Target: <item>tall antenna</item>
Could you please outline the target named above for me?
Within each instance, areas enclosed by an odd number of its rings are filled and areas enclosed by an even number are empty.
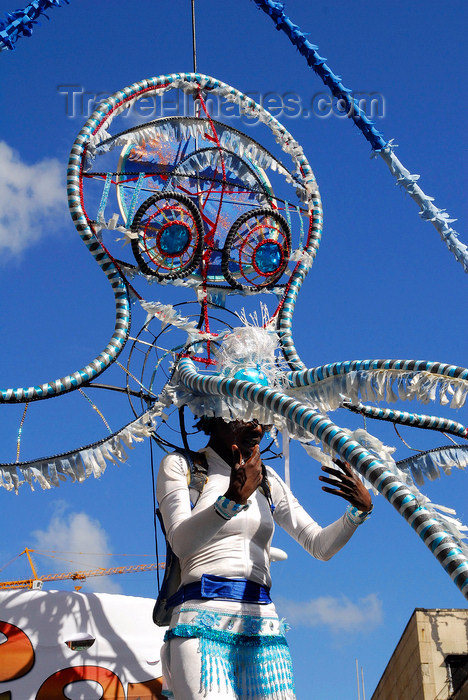
[[[356,676],[357,684],[358,700],[360,700],[360,692],[359,673],[358,660],[356,657],[355,661],[356,665]]]
[[[196,34],[195,11],[195,0],[191,0],[192,18],[192,36],[193,58],[193,72],[196,73],[197,71],[197,67],[196,44]]]

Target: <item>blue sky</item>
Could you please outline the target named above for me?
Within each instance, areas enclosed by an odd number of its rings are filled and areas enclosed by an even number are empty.
[[[192,69],[189,0],[98,3],[72,0],[69,6],[53,10],[31,38],[19,40],[16,51],[3,53],[0,162],[0,241],[4,308],[1,321],[3,345],[2,386],[27,386],[59,377],[89,362],[107,342],[114,326],[113,298],[104,277],[83,246],[68,215],[65,196],[65,173],[69,150],[87,115],[67,113],[64,85],[91,96],[114,91],[144,77]],[[197,0],[198,69],[249,93],[295,93],[310,116],[287,116],[282,120],[303,147],[315,173],[324,205],[324,236],[317,260],[301,291],[294,318],[295,343],[308,366],[356,358],[418,358],[466,366],[466,274],[445,247],[434,228],[420,219],[415,203],[398,188],[382,160],[369,158],[370,148],[356,128],[335,113],[319,117],[313,107],[325,89],[290,43],[251,2],[221,3]],[[304,2],[289,0],[287,10],[349,87],[360,93],[377,93],[383,114],[375,120],[387,139],[394,137],[402,163],[421,176],[421,188],[458,220],[455,228],[462,231],[464,212],[461,136],[466,105],[461,87],[462,67],[466,61],[466,4],[456,0],[446,7],[437,2]],[[373,517],[334,560],[325,564],[313,561],[281,532],[274,542],[289,553],[289,561],[274,565],[274,591],[281,613],[291,620],[290,640],[296,672],[298,697],[331,700],[356,697],[355,657],[363,668],[369,698],[414,608],[463,607],[464,599],[423,544],[382,497],[376,497]],[[120,467],[109,466],[103,478],[48,491],[22,489],[19,496],[3,491],[0,496],[3,537],[0,546],[0,568],[27,546],[73,552],[100,552],[100,557],[78,563],[104,566],[147,561],[154,550],[149,451],[146,442]],[[30,405],[24,426],[20,458],[27,459],[73,449],[107,434],[103,423],[82,397],[71,395]],[[343,504],[320,491],[317,465],[295,444],[292,450],[292,487],[307,509],[322,524],[341,515]],[[466,474],[459,472],[422,488],[435,502],[454,507],[467,524]],[[145,596],[154,595],[154,576],[144,574],[90,580],[82,590],[105,590]],[[1,406],[1,461],[14,461],[22,406]],[[91,394],[114,430],[132,417],[123,397]],[[445,438],[402,427],[401,434],[411,447],[426,449],[448,442]],[[368,422],[368,430],[397,449],[398,459],[410,453],[389,425]],[[37,557],[40,573],[76,568],[69,561],[54,562]],[[468,423],[466,407],[455,413],[436,405],[422,409]],[[362,420],[339,410],[332,417],[340,426],[362,427]],[[16,564],[1,572],[2,578],[28,575],[25,565]],[[141,326],[145,315],[135,310],[134,331]],[[111,369],[108,381],[122,382],[118,370]],[[153,300],[168,294],[152,286]],[[1,15],[14,7],[0,1]]]

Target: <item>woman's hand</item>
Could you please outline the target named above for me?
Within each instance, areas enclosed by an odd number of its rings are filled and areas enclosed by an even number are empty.
[[[260,485],[262,481],[262,465],[259,445],[255,445],[249,457],[246,461],[242,458],[241,453],[237,445],[233,444],[232,449],[234,464],[231,469],[230,483],[228,489],[224,495],[227,498],[237,503],[245,505],[248,499]]]
[[[322,471],[326,472],[334,478],[332,478],[320,475],[318,479],[335,487],[334,489],[323,485],[322,490],[335,495],[342,497],[359,510],[365,512],[369,512],[373,507],[370,495],[355,472],[351,468],[349,464],[338,459],[332,460],[340,469],[336,469],[331,467],[322,466]]]

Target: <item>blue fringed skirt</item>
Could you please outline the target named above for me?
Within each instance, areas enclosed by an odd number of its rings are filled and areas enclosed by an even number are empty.
[[[249,700],[295,700],[291,657],[285,635],[285,624],[279,620],[273,605],[258,605],[218,601],[194,602],[185,603],[175,610],[174,621],[165,638],[171,677],[166,679],[168,697],[180,684],[181,688],[174,696],[198,697],[239,698]],[[189,647],[181,663],[170,663],[170,648],[172,640],[177,640],[178,650],[182,649],[183,640],[191,641],[190,648],[197,639],[197,660],[190,656]],[[180,673],[186,675],[185,679],[180,679]],[[187,694],[190,686],[192,695]]]

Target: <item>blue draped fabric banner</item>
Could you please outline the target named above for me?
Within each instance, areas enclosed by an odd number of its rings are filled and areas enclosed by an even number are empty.
[[[326,58],[319,55],[317,46],[308,41],[307,36],[284,12],[284,4],[273,0],[254,0],[257,6],[271,17],[277,29],[283,31],[334,96],[342,102],[349,116],[372,146],[373,151],[381,156],[398,182],[420,207],[421,218],[432,223],[447,246],[466,272],[468,272],[468,247],[459,240],[459,234],[450,226],[456,219],[451,218],[447,212],[433,204],[433,198],[426,195],[417,183],[419,175],[410,173],[397,158],[394,152],[395,145],[391,141],[387,141],[361,108],[358,101],[353,96],[351,90],[343,85],[342,78],[334,73],[326,63]],[[49,8],[61,6],[61,1],[68,4],[69,0],[35,0],[24,9],[8,13],[6,19],[0,22],[0,50],[13,49],[18,38],[22,36],[31,36],[34,24],[38,22],[38,18]]]
[[[271,0],[253,0],[257,6],[272,18],[277,30],[283,31],[305,59],[308,64],[321,79],[335,97],[343,102],[346,107],[347,115],[360,130],[375,152],[381,156],[398,182],[421,208],[420,213],[421,218],[432,223],[449,249],[467,273],[468,271],[468,247],[459,240],[458,233],[450,226],[456,219],[451,219],[446,211],[433,205],[433,198],[426,195],[416,183],[420,175],[410,173],[395,155],[393,141],[386,141],[352,96],[352,91],[343,85],[342,78],[334,73],[326,63],[327,59],[319,55],[317,46],[308,41],[307,36],[284,12],[284,3]]]
[[[62,2],[69,4],[69,0],[35,0],[22,10],[16,10],[7,14],[6,19],[0,21],[0,51],[7,50],[12,50],[16,47],[14,45],[18,39],[23,36],[31,37],[34,24],[38,23],[39,17],[52,7],[60,7]]]

